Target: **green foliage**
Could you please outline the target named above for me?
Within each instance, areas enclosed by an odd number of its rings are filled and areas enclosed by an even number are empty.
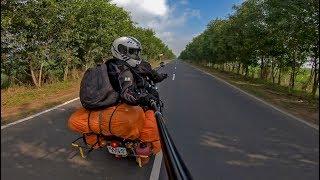
[[[48,82],[66,80],[71,69],[85,69],[112,56],[110,49],[114,39],[123,36],[133,36],[142,41],[144,57],[148,60],[158,58],[159,54],[164,54],[165,58],[170,59],[175,56],[172,52],[159,38],[155,37],[155,33],[150,29],[146,29],[138,27],[132,22],[129,13],[105,0],[30,0],[26,1],[15,0],[1,1],[1,44],[2,72],[6,74],[11,84],[33,84],[40,87],[42,82]]]
[[[215,19],[209,23],[206,30],[201,34],[193,39],[180,54],[179,58],[196,62],[210,62],[217,65],[223,64],[230,65],[240,73],[241,68],[245,76],[249,76],[251,68],[260,67],[260,78],[265,80],[269,78],[274,82],[276,78],[281,79],[284,72],[290,71],[290,84],[287,85],[293,90],[295,87],[295,81],[301,83],[301,76],[297,76],[298,72],[307,61],[312,65],[312,73],[309,73],[310,79],[314,78],[313,85],[313,94],[318,87],[319,77],[319,1],[309,0],[246,0],[239,6],[234,7],[235,12],[226,20]]]
[[[1,73],[1,89],[9,87],[10,84],[8,76],[5,74]]]

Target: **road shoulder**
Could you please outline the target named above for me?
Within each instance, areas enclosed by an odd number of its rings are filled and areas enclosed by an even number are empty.
[[[184,63],[208,75],[213,77],[222,82],[238,90],[256,100],[263,103],[284,114],[309,126],[319,130],[319,104],[315,105],[314,107],[310,107],[308,102],[302,103],[297,99],[291,100],[291,103],[287,101],[288,97],[286,96],[281,96],[282,94],[278,94],[262,87],[255,85],[251,85],[257,87],[253,88],[249,88],[245,86],[247,82],[243,81],[236,80],[229,77],[222,73],[200,66],[188,63]],[[286,104],[285,104],[279,100],[285,101],[287,100]]]

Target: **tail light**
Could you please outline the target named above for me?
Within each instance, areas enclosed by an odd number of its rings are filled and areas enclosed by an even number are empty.
[[[112,141],[110,145],[111,145],[111,147],[115,148],[119,146],[119,143],[115,141]]]

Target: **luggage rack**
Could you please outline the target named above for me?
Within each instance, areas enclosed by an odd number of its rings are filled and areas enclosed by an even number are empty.
[[[84,135],[74,140],[71,144],[73,147],[79,148],[78,149],[82,158],[84,158],[88,157],[89,153],[94,149],[93,147],[100,142],[98,141],[90,147],[88,147],[88,146],[85,139]],[[84,146],[80,145],[77,141],[78,141],[82,138],[84,143],[86,143],[86,146]],[[84,149],[88,150],[86,153],[84,150]]]
[[[97,142],[90,146],[89,145],[86,141],[85,138],[84,133],[83,135],[77,138],[73,141],[72,141],[71,145],[79,150],[81,157],[84,158],[88,157],[89,153],[94,150],[94,147],[101,142],[98,140]],[[115,139],[119,141],[125,141],[125,139],[117,137],[118,136],[104,136],[102,135],[107,141],[113,139]],[[131,148],[127,147],[125,148],[131,149],[132,152],[131,153],[129,156],[138,157],[146,157],[148,156],[136,155],[136,154],[134,150],[132,150],[132,146]],[[86,145],[82,145],[78,142],[81,138],[85,144]],[[131,144],[132,143],[140,142],[140,140],[131,140]],[[84,151],[87,150],[87,152]],[[91,134],[90,132],[89,134]]]
[[[83,139],[83,142],[87,144],[84,136],[85,135],[81,136],[74,140],[71,144],[73,147],[79,148],[78,149],[82,158],[84,158],[88,157],[89,153],[93,150],[94,150],[94,146],[100,142],[98,141],[90,147],[86,146],[83,146],[76,142],[79,141],[81,139]],[[140,155],[136,155],[136,154],[133,149],[132,152],[133,153],[129,156],[132,156],[136,158],[136,162],[138,163],[139,167],[142,167],[142,163],[141,158],[146,158],[149,156]],[[90,149],[85,153],[84,149]],[[132,143],[135,142],[134,140]]]

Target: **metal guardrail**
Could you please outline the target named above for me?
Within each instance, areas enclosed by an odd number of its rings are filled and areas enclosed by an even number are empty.
[[[191,180],[193,179],[189,171],[177,150],[165,125],[163,117],[156,103],[152,101],[151,105],[155,110],[155,114],[159,131],[160,139],[161,144],[164,157],[165,165],[169,180]]]

